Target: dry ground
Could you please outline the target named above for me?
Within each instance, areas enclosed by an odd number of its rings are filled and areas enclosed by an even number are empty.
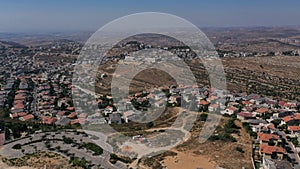
[[[46,167],[46,168],[53,169],[62,169],[60,168],[69,169],[82,169],[79,167],[75,167],[71,166],[66,158],[58,154],[54,153],[46,152],[48,153],[42,152],[30,155],[25,156],[21,158],[15,159],[7,160],[3,158],[2,161],[4,162],[0,162],[0,169],[42,169]]]

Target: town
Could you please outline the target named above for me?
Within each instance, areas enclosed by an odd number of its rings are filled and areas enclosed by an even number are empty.
[[[168,85],[132,93],[117,103],[115,103],[111,95],[95,93],[81,88],[72,84],[72,76],[76,58],[82,46],[78,43],[71,41],[57,41],[50,45],[34,47],[12,46],[3,46],[0,51],[4,55],[0,59],[1,63],[0,76],[1,83],[0,98],[1,115],[0,132],[0,155],[6,157],[4,161],[11,161],[38,152],[55,152],[67,158],[73,166],[79,166],[85,168],[127,168],[132,161],[124,157],[128,155],[134,159],[138,158],[136,154],[123,149],[131,149],[130,145],[123,146],[117,141],[113,147],[105,142],[105,136],[92,131],[88,132],[84,127],[107,126],[118,127],[132,124],[150,109],[153,110],[163,107],[171,110],[177,107],[188,109],[186,105],[195,99],[197,103],[195,109],[198,115],[205,119],[208,114],[215,114],[234,121],[241,121],[252,140],[252,162],[254,167],[266,169],[279,166],[286,168],[299,168],[300,138],[300,103],[296,100],[280,99],[254,93],[222,91],[208,87],[189,86],[180,84]],[[162,143],[151,140],[151,134],[156,130],[163,134],[165,129],[152,122],[148,122],[145,128],[136,125],[134,129],[141,130],[131,135],[131,141],[137,144],[153,147]],[[185,57],[193,57],[189,50],[181,47],[162,47],[161,49],[172,51]],[[208,141],[224,140],[236,141],[230,133],[227,135],[213,134]],[[139,59],[128,55],[122,54],[106,60],[109,62],[121,56],[128,62],[134,62]],[[124,46],[132,48],[143,49],[152,47],[136,43],[128,43]],[[150,58],[146,61],[153,63],[161,61],[161,58]],[[84,83],[88,83],[89,75],[84,79],[79,79]],[[96,105],[98,109],[94,112],[88,108]],[[99,79],[105,79],[108,74],[102,73]],[[118,154],[111,153],[110,149],[117,149]],[[170,142],[184,141],[175,139]],[[240,147],[236,151],[244,151]],[[77,105],[83,109],[76,109]]]

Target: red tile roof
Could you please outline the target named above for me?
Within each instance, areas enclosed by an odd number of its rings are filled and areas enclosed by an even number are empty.
[[[233,106],[231,106],[226,109],[233,111],[237,110],[237,108]]]
[[[75,112],[73,112],[66,117],[70,118],[73,118],[78,114]]]
[[[283,106],[287,103],[283,101],[279,101],[279,105],[282,106]]]
[[[250,101],[243,100],[242,103],[243,105],[247,105],[251,103]]]
[[[299,113],[295,113],[297,114],[294,114],[294,119],[296,120],[300,120],[300,114]]]
[[[32,114],[28,114],[28,115],[21,117],[20,118],[21,120],[26,121],[34,119],[34,116]]]
[[[14,109],[24,109],[24,107],[25,107],[23,103],[19,103],[15,105],[14,104]]]
[[[272,123],[268,125],[268,128],[271,129],[275,130],[275,128],[274,123],[273,125]]]
[[[18,113],[14,113],[9,115],[11,116],[9,117],[13,118],[17,118],[18,117]]]
[[[288,122],[294,120],[300,120],[300,114],[298,113],[296,114],[284,117],[281,119],[285,122]]]
[[[209,100],[213,101],[211,100],[215,100],[219,97],[213,95],[209,97]]]
[[[67,110],[72,111],[74,110],[74,107],[67,107]]]
[[[270,109],[263,107],[258,109],[254,112],[261,113],[265,113]]]
[[[236,115],[238,115],[244,117],[250,117],[248,118],[253,117],[253,114],[249,112],[241,112]]]
[[[283,148],[282,147],[274,146],[269,146],[265,144],[260,144],[260,150],[263,154],[267,154],[271,155],[273,153],[283,153],[285,152]]]
[[[287,117],[283,117],[282,119],[284,122],[288,122],[294,120],[293,116],[285,116]]]
[[[87,117],[87,113],[83,113],[79,114],[78,118],[86,118]]]
[[[208,105],[209,103],[208,102],[204,100],[200,100],[199,104],[202,105]]]
[[[44,124],[48,124],[48,125],[52,124],[57,121],[57,118],[43,117],[45,118],[43,118],[41,123]]]
[[[16,95],[15,96],[15,100],[24,100],[25,98],[26,97],[22,94],[18,94]]]
[[[279,140],[279,136],[274,134],[259,133],[258,134],[259,139],[263,141],[268,142],[272,139],[275,140]]]
[[[19,116],[17,117],[22,117],[28,114],[24,112],[20,112],[16,114]]]
[[[63,111],[61,111],[57,113],[57,115],[62,116],[66,115],[65,114],[65,112]]]
[[[77,119],[71,120],[70,124],[72,125],[77,124],[84,124],[85,123],[85,119],[81,118]]]
[[[288,130],[291,131],[300,131],[300,126],[288,126]]]

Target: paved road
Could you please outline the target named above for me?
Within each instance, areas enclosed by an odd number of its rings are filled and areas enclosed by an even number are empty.
[[[292,143],[293,142],[287,141],[288,144],[291,148],[293,152],[294,153],[289,153],[292,157],[296,159],[296,162],[299,164],[294,165],[294,169],[295,168],[297,169],[300,168],[300,159],[295,147]],[[285,133],[280,131],[277,129],[276,131],[278,134],[279,135],[286,140],[287,140],[287,137]]]

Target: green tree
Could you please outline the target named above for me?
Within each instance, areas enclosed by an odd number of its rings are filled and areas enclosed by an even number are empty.
[[[200,116],[201,121],[206,121],[208,116],[208,114],[204,113],[203,112]]]

